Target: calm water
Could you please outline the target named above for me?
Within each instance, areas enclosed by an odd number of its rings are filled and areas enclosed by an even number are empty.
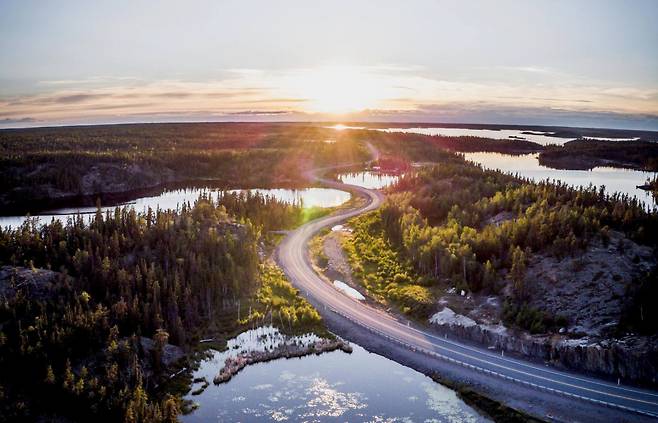
[[[560,145],[577,138],[565,138],[553,137],[551,132],[502,129],[498,130],[494,129],[478,129],[456,128],[424,127],[416,127],[414,128],[374,128],[372,129],[388,132],[414,133],[426,135],[459,136],[471,136],[498,139],[521,139],[534,142],[543,145],[555,144]],[[629,141],[636,140],[639,138],[617,138],[587,137],[591,139],[617,141]],[[331,128],[339,130],[350,129],[368,129],[364,127],[337,125]],[[525,134],[522,132],[531,132]]]
[[[381,129],[382,131],[387,132],[415,133],[427,135],[458,136],[471,136],[498,139],[522,139],[544,145],[553,144],[563,144],[576,138],[560,138],[550,136],[551,132],[534,132],[531,134],[523,134],[524,130],[513,130],[503,129],[499,130],[485,129],[450,128],[426,127],[420,127],[418,128],[391,128]]]
[[[486,168],[499,170],[510,173],[517,173],[521,176],[535,180],[558,180],[573,186],[587,186],[591,184],[598,186],[605,185],[607,193],[619,192],[636,197],[648,207],[653,207],[657,205],[649,192],[636,188],[636,186],[644,184],[646,180],[655,177],[657,173],[607,167],[598,167],[590,171],[580,170],[566,170],[554,169],[540,165],[537,159],[537,154],[531,154],[516,156],[497,153],[482,152],[478,153],[464,153],[466,159],[482,165]]]
[[[381,173],[382,172],[364,171],[363,172],[347,173],[337,175],[338,179],[342,182],[347,184],[359,186],[371,189],[379,189],[387,187],[394,183],[399,179],[400,175]]]
[[[249,340],[230,344],[234,347],[225,352],[215,352],[212,358],[202,362],[194,377],[205,377],[211,383],[201,395],[186,397],[198,404],[199,408],[189,415],[181,417],[183,422],[246,422],[259,421],[360,422],[364,421],[381,422],[482,422],[486,420],[457,397],[455,392],[434,382],[426,376],[378,355],[369,353],[354,343],[352,355],[337,351],[318,356],[314,355],[296,359],[282,359],[247,367],[231,379],[228,383],[217,386],[212,384],[212,379],[222,366],[227,355],[243,349],[242,344],[277,344],[268,336],[255,337],[249,334],[241,334]],[[268,333],[269,329],[261,329],[261,334]]]
[[[305,189],[255,189],[251,191],[292,203],[300,203],[307,207],[333,207],[342,204],[350,199],[350,193],[334,189],[320,188],[307,188]],[[175,209],[188,202],[192,205],[202,193],[215,200],[222,192],[215,188],[190,188],[165,191],[158,195],[142,197],[130,202],[120,204],[120,206],[131,206],[138,212],[146,211],[150,206],[153,210],[157,208],[164,209]],[[41,223],[48,223],[53,219],[59,220],[64,223],[69,219],[79,213],[88,221],[92,219],[96,211],[96,207],[79,207],[77,208],[65,208],[48,211],[37,214]],[[26,220],[26,216],[0,216],[0,227],[18,227]],[[102,207],[103,212],[108,210],[113,211],[116,206]],[[235,191],[247,191],[245,190],[231,190]]]

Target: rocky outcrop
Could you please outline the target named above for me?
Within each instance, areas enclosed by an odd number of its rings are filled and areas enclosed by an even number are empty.
[[[567,332],[606,339],[618,325],[625,305],[628,301],[627,292],[637,278],[645,274],[656,266],[656,258],[651,247],[638,244],[621,233],[610,230],[608,234],[608,240],[605,244],[599,237],[590,240],[589,245],[576,257],[571,256],[560,258],[546,254],[535,254],[529,261],[526,276],[529,298],[529,305],[552,316],[564,316],[568,322]]]
[[[601,374],[614,378],[618,377],[625,381],[630,381],[650,384],[656,386],[658,374],[658,336],[647,337],[630,336],[619,339],[605,340],[598,341],[585,339],[560,341],[550,349],[550,358],[552,362],[556,362],[570,368]]]
[[[144,163],[125,163],[117,161],[101,161],[96,163],[77,167],[73,172],[79,175],[79,181],[66,187],[57,185],[54,181],[54,177],[43,176],[56,174],[60,171],[55,165],[48,163],[40,164],[24,175],[25,180],[38,180],[28,186],[16,186],[6,191],[0,193],[0,203],[17,210],[32,210],[35,206],[35,201],[41,207],[47,207],[67,204],[76,199],[90,198],[94,201],[98,196],[112,198],[113,194],[121,197],[129,193],[158,187],[184,180],[183,176],[178,176],[170,169],[160,166],[155,166]],[[19,174],[27,170],[18,168],[13,171]],[[30,199],[30,204],[25,204],[26,198]]]
[[[181,347],[167,343],[163,347],[160,356],[161,363],[166,367],[171,367],[181,360],[186,355]],[[147,361],[152,361],[152,357],[156,349],[156,345],[153,339],[142,336],[138,338],[144,356]]]
[[[624,310],[629,301],[628,293],[638,278],[655,268],[657,261],[653,248],[635,242],[619,231],[608,230],[605,237],[594,237],[579,254],[560,257],[554,255],[535,253],[528,261],[525,279],[528,294],[527,303],[530,308],[552,317],[554,327],[547,327],[548,333],[533,335],[526,331],[509,329],[501,323],[502,305],[505,295],[511,295],[511,282],[502,290],[500,295],[487,296],[449,290],[439,299],[440,311],[430,318],[430,323],[439,331],[489,347],[552,363],[557,366],[628,382],[654,384],[658,383],[658,336],[641,336],[630,333],[619,338],[618,330]]]
[[[80,182],[80,193],[83,195],[91,195],[101,193],[110,193],[123,192],[135,189],[153,187],[175,180],[174,173],[170,169],[164,168],[160,168],[156,169],[146,165],[133,163],[129,164],[121,163],[103,163],[101,162],[90,167],[82,176]]]
[[[40,300],[48,299],[53,295],[56,284],[63,275],[57,272],[44,269],[32,269],[24,267],[2,266],[0,269],[0,299],[10,300],[20,293],[26,297],[31,299]]]
[[[614,379],[621,378],[622,381],[644,384],[656,385],[658,372],[658,336],[649,337],[631,336],[615,339],[598,339],[585,337],[576,339],[563,335],[545,335],[539,336],[511,330],[502,325],[478,324],[471,318],[455,313],[447,307],[430,318],[431,324],[437,331],[463,339],[467,339],[494,349],[515,353],[528,357],[549,362],[556,366],[580,371]]]

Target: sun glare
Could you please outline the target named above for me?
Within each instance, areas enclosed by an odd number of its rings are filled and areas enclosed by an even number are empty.
[[[381,86],[380,78],[359,67],[327,67],[314,70],[306,70],[291,82],[295,94],[307,100],[306,109],[312,112],[332,113],[339,114],[354,112],[377,107],[384,100],[387,89]]]

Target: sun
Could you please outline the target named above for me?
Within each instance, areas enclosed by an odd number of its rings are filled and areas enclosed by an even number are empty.
[[[328,67],[306,70],[295,77],[292,83],[294,94],[306,100],[305,107],[306,111],[337,114],[344,114],[378,107],[383,98],[385,90],[380,87],[379,80],[376,76],[358,67],[341,66],[343,67]]]

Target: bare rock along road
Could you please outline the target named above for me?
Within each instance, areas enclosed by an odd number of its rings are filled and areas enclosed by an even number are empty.
[[[394,344],[426,355],[428,361],[441,360],[508,381],[543,391],[550,395],[557,395],[658,418],[658,392],[625,386],[515,358],[505,357],[496,352],[439,336],[407,323],[379,310],[352,299],[321,279],[314,271],[309,260],[308,243],[311,238],[323,229],[343,222],[355,216],[377,209],[383,201],[384,195],[377,191],[322,178],[313,173],[312,177],[324,185],[332,188],[341,189],[366,198],[366,203],[362,207],[347,210],[312,221],[290,232],[279,245],[276,256],[278,263],[295,286],[320,307],[321,313],[334,313],[369,332],[381,342]]]

